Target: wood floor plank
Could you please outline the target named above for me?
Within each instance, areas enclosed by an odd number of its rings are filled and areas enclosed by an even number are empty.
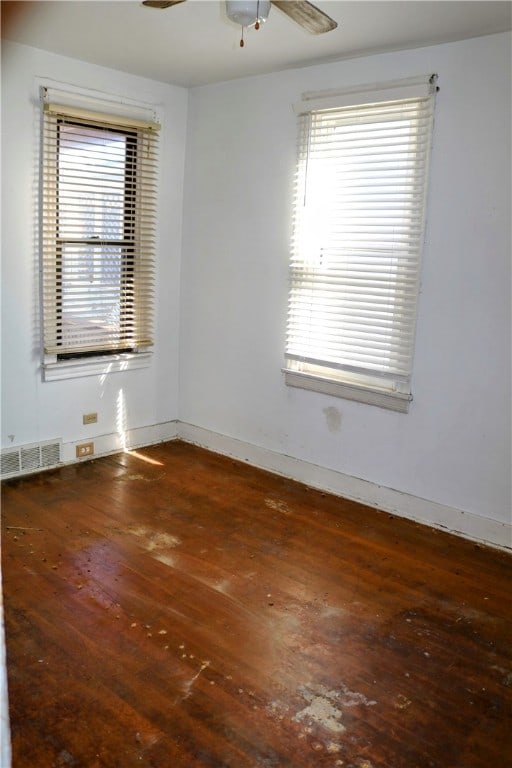
[[[3,570],[8,670],[14,768],[64,766],[186,768],[483,768],[512,764],[512,620],[510,608],[511,554],[475,544],[312,489],[184,443],[174,442],[116,455],[5,483],[2,490]]]

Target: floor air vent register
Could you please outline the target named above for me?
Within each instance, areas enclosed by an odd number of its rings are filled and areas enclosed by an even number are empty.
[[[42,469],[58,466],[61,462],[61,440],[52,440],[39,443],[28,444],[11,448],[5,448],[0,451],[0,474],[1,480],[26,474]]]

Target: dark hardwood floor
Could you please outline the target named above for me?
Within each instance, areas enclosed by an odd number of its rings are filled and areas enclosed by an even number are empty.
[[[11,725],[14,768],[129,768],[134,765],[167,768],[324,768],[502,768],[512,765],[512,629],[510,595],[512,556],[328,495],[186,444],[173,442],[12,481],[3,484],[3,572]]]

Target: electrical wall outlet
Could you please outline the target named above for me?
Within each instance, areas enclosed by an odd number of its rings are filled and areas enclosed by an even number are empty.
[[[95,443],[91,442],[76,445],[76,458],[80,458],[92,455],[94,454],[94,444]]]
[[[83,423],[84,425],[96,423],[98,421],[98,417],[97,413],[86,413],[88,414],[83,414]]]

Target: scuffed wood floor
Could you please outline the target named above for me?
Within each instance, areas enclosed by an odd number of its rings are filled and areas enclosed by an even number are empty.
[[[14,768],[76,767],[243,768],[491,768],[512,765],[512,657],[510,599],[512,557],[305,487],[178,441],[4,483],[3,492],[3,575]]]

